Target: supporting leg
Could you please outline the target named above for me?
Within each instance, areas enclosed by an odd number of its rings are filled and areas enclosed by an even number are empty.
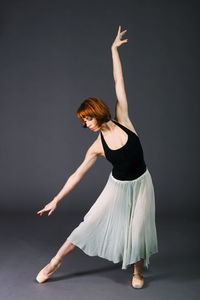
[[[144,259],[142,259],[140,260],[134,264],[134,273],[135,275],[139,275],[142,274],[143,269],[143,265]]]
[[[134,264],[134,274],[132,280],[132,286],[135,288],[140,288],[144,285],[144,281],[142,273],[143,269],[143,265],[144,259],[142,259],[140,260]]]

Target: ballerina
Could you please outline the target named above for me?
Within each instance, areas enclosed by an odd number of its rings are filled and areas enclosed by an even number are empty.
[[[133,288],[142,288],[144,284],[143,269],[143,263],[148,269],[149,257],[153,254],[158,252],[157,239],[157,235],[155,223],[155,199],[153,183],[150,172],[145,163],[143,151],[139,136],[134,127],[128,115],[128,104],[125,90],[121,64],[117,48],[129,40],[121,40],[127,30],[121,31],[121,26],[119,26],[117,35],[111,47],[112,58],[113,62],[113,73],[115,84],[115,89],[117,98],[115,110],[115,118],[112,120],[109,108],[105,102],[99,97],[89,97],[83,101],[77,111],[77,116],[81,121],[83,127],[88,128],[94,132],[99,132],[98,136],[91,146],[87,150],[84,160],[74,173],[70,176],[61,190],[45,207],[37,212],[40,216],[49,211],[49,217],[55,210],[59,201],[65,197],[78,183],[89,169],[93,166],[98,157],[102,156],[114,165],[107,182],[103,190],[98,198],[84,217],[84,219],[71,233],[55,255],[51,260],[37,275],[36,280],[40,283],[44,282],[60,267],[62,259],[77,246],[81,249],[88,255],[102,257],[115,263],[122,262],[122,269],[126,269],[129,265],[134,264],[134,270],[131,283]]]

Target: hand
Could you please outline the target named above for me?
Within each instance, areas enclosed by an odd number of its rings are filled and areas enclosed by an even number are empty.
[[[37,212],[37,214],[40,214],[40,216],[46,211],[50,210],[50,212],[48,214],[49,217],[56,208],[57,204],[55,200],[53,200],[47,204],[43,209]]]
[[[122,44],[127,42],[128,40],[129,39],[121,40],[121,39],[123,35],[124,35],[127,30],[125,30],[121,32],[120,33],[121,29],[121,27],[119,24],[118,32],[114,42],[113,43],[111,47],[112,48],[116,48],[120,46]]]

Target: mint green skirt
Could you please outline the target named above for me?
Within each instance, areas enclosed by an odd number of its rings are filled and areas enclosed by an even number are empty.
[[[98,256],[114,263],[122,262],[122,269],[127,269],[127,267],[143,258],[144,260],[144,266],[148,268],[149,261],[149,257],[153,254],[158,252],[156,225],[155,222],[155,198],[154,189],[150,173],[148,169],[141,176],[134,180],[128,181],[122,181],[114,178],[111,171],[107,182],[102,192],[84,217],[82,222],[70,234],[67,239],[85,252],[88,256]]]

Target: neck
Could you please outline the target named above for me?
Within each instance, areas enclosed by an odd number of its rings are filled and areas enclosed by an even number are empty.
[[[100,129],[103,133],[108,132],[114,131],[113,130],[115,126],[113,121],[111,120],[109,120],[109,121],[102,124],[100,128]]]

